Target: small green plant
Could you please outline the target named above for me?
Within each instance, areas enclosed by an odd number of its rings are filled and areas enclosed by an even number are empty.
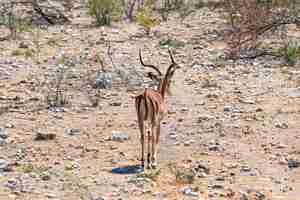
[[[69,103],[62,87],[63,87],[63,82],[65,78],[65,69],[62,69],[62,68],[58,70],[56,80],[51,84],[53,87],[54,88],[49,88],[49,92],[46,97],[46,100],[49,107],[62,107],[68,104]]]
[[[25,165],[21,165],[21,171],[25,173],[32,173],[34,170],[34,166],[31,164],[23,164]]]
[[[183,47],[185,46],[185,42],[175,39],[169,38],[165,39],[163,39],[159,41],[159,45],[163,47],[172,48],[170,47],[174,48],[178,48]]]
[[[147,178],[152,180],[153,181],[157,180],[159,176],[161,171],[160,170],[160,169],[156,170],[153,170],[145,171],[141,173],[140,173],[136,176],[139,178]]]
[[[145,7],[139,10],[137,14],[136,19],[137,23],[142,26],[144,30],[147,35],[150,35],[151,29],[153,27],[159,24],[159,20],[154,17],[151,15],[151,11],[145,5]]]
[[[285,60],[288,64],[292,66],[296,64],[297,60],[299,57],[300,50],[300,46],[299,42],[295,41],[289,41],[285,46],[283,49],[283,55]]]
[[[18,49],[13,50],[11,54],[13,56],[17,56],[24,55],[24,54],[23,50],[18,48]]]
[[[69,104],[69,102],[66,95],[65,96],[66,88],[66,84],[67,86],[66,80],[68,75],[67,73],[70,68],[66,65],[66,58],[63,52],[62,52],[60,56],[56,61],[56,62],[58,66],[57,70],[55,72],[53,79],[49,81],[48,86],[46,97],[46,101],[49,108],[57,107],[61,107],[65,106]]]
[[[110,25],[112,20],[119,15],[120,11],[120,2],[117,0],[88,0],[88,6],[89,14],[94,17],[95,17],[96,20],[96,24],[99,26],[106,25]]]
[[[30,173],[34,174],[38,176],[43,180],[45,180],[45,181],[50,179],[51,174],[52,174],[49,167],[43,166],[34,166],[33,164],[29,163],[28,164],[24,164],[20,166],[19,170],[24,173]]]
[[[180,167],[173,163],[170,163],[168,167],[169,167],[170,171],[175,175],[175,178],[177,183],[192,184],[194,182],[196,175],[194,170],[189,168],[181,167]]]
[[[34,50],[33,50],[29,48],[24,49],[20,48],[13,50],[11,54],[13,56],[25,56],[27,58],[32,57],[34,53]]]

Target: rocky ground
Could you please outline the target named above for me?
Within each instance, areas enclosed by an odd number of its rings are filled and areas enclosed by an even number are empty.
[[[149,199],[241,200],[295,200],[300,194],[300,107],[300,75],[299,66],[288,67],[283,60],[270,57],[264,57],[249,61],[243,60],[235,62],[221,59],[225,45],[220,39],[218,32],[224,25],[217,12],[213,12],[203,7],[180,23],[176,14],[169,20],[154,28],[150,36],[145,36],[139,26],[133,23],[124,22],[114,23],[112,27],[95,28],[91,26],[91,19],[79,8],[70,25],[54,26],[29,33],[22,33],[16,41],[1,41],[0,68],[0,199],[31,200],[51,199],[55,200],[86,199],[92,200]],[[140,150],[136,116],[132,94],[141,89],[148,80],[142,76],[144,71],[138,60],[138,48],[143,49],[145,62],[155,64],[164,70],[170,63],[167,50],[170,41],[176,41],[172,46],[175,59],[182,68],[175,74],[175,82],[172,87],[172,96],[168,96],[169,113],[162,125],[162,132],[159,150],[159,169],[140,172],[137,167]],[[54,93],[51,89],[62,69],[58,62],[66,68],[62,85],[67,103],[65,107],[50,107],[46,99]],[[102,80],[96,55],[100,55],[104,60],[106,73],[112,75],[112,88],[96,90],[90,84]],[[111,63],[107,52],[109,39],[114,64]],[[6,33],[5,27],[0,27],[1,32]],[[297,32],[293,32],[294,37],[300,37]],[[59,61],[63,55],[65,60]]]

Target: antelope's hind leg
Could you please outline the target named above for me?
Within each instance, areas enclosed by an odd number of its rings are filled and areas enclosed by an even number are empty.
[[[143,169],[144,167],[144,154],[145,140],[145,136],[144,132],[145,134],[144,121],[142,120],[138,120],[139,122],[139,127],[141,135],[140,141],[141,143],[141,165]]]
[[[147,169],[150,169],[151,165],[151,131],[149,130],[147,130]]]

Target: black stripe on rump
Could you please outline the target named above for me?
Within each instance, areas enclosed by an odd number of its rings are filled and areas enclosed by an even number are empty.
[[[147,120],[149,110],[147,104],[147,98],[145,94],[143,97],[144,101],[144,105],[145,111],[144,120]]]

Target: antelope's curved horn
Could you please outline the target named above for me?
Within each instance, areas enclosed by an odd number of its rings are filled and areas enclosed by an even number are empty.
[[[170,57],[171,60],[174,65],[175,63],[172,53],[170,49],[168,49],[168,50]]]
[[[173,57],[172,53],[170,49],[168,49],[168,50],[170,57],[170,58],[172,62],[170,66],[168,68],[165,77],[166,75],[166,77],[171,75],[172,77],[174,73],[173,69],[174,70],[175,70],[181,67],[175,62],[175,61]]]
[[[156,67],[153,65],[149,65],[144,63],[142,59],[141,50],[140,48],[139,52],[139,56],[140,62],[144,67],[148,67],[153,69],[160,75],[158,76],[162,76],[162,74],[160,70]]]

